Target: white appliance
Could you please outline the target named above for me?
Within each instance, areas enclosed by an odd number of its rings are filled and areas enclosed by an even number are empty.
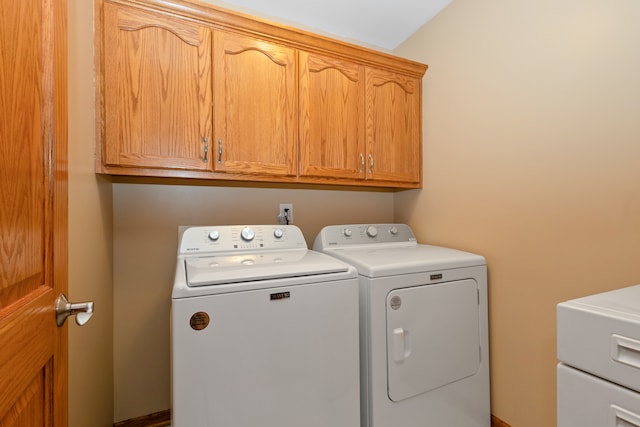
[[[567,301],[557,305],[557,354],[560,361],[557,368],[557,381],[558,427],[640,427],[640,285],[639,285]]]
[[[295,225],[277,226],[227,226],[193,227],[183,230],[180,238],[172,298],[171,333],[172,363],[172,427],[356,427],[360,425],[359,408],[358,288],[357,274],[354,268],[329,256],[308,250],[302,232]]]
[[[403,224],[378,224],[374,225],[337,225],[323,228],[316,238],[313,249],[326,253],[354,265],[359,271],[361,328],[361,409],[362,427],[488,427],[490,423],[490,407],[486,262],[481,256],[446,248],[419,244],[410,228]]]

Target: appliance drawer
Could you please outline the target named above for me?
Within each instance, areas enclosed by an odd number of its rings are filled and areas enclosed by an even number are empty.
[[[597,376],[640,392],[640,286],[633,286],[560,303],[557,307],[557,356],[561,362]]]
[[[560,363],[557,368],[558,393],[557,400],[558,412],[557,427],[640,427],[640,394],[628,389]]]

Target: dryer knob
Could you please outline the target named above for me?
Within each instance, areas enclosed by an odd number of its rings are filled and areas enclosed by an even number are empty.
[[[208,238],[212,241],[216,241],[219,239],[220,235],[218,231],[214,230],[208,234]]]
[[[344,236],[347,237],[351,237],[352,233],[352,230],[349,228],[345,228],[343,231]]]
[[[398,228],[396,226],[392,226],[389,231],[391,235],[395,236],[396,235],[398,234]]]
[[[284,233],[282,229],[280,228],[276,228],[274,231],[274,236],[277,240],[278,239],[282,238]]]
[[[374,226],[370,226],[366,228],[366,233],[368,236],[373,238],[377,236],[378,232],[377,228]]]

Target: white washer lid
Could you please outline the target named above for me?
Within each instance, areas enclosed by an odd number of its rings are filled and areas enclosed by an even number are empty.
[[[334,273],[347,272],[349,267],[334,259],[319,253],[305,249],[299,250],[276,252],[263,252],[201,257],[190,257],[185,259],[185,266],[187,285],[192,287],[237,283],[295,277],[320,275]]]
[[[348,248],[325,249],[325,252],[355,266],[361,275],[372,278],[439,270],[486,265],[486,261],[482,256],[458,250],[436,246],[417,244],[408,246],[404,245],[392,246],[387,245],[378,247],[374,244]]]

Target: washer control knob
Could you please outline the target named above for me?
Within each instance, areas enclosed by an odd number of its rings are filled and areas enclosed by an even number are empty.
[[[244,241],[251,241],[253,240],[255,236],[255,232],[252,228],[248,227],[244,227],[241,232],[241,236]]]
[[[352,233],[352,230],[349,228],[345,228],[343,231],[343,235],[346,237],[351,237]]]
[[[377,228],[374,226],[368,226],[366,230],[366,233],[369,237],[373,238],[377,236],[378,232]]]
[[[282,229],[280,228],[276,228],[273,233],[275,238],[278,239],[282,238],[284,233]]]
[[[398,234],[398,228],[396,226],[392,226],[389,231],[391,235],[395,236],[396,235]]]
[[[216,230],[212,230],[214,231],[209,232],[208,237],[211,241],[216,241],[219,239],[220,235],[220,233]]]

